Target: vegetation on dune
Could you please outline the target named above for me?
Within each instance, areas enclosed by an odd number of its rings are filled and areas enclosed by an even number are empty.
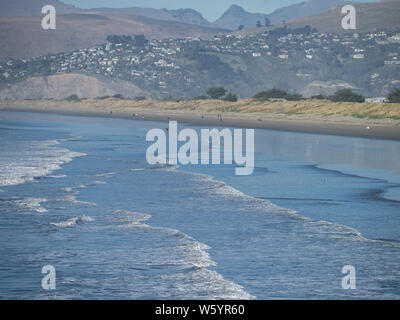
[[[352,90],[348,89],[343,89],[338,91],[334,94],[335,95],[329,97],[329,101],[330,100],[334,102],[358,102],[360,103],[365,102],[365,98],[363,96],[353,92]]]
[[[289,101],[297,101],[303,99],[302,95],[298,94],[290,94],[283,90],[275,88],[264,91],[262,91],[253,96],[254,99],[260,101],[267,101],[273,99],[283,99]]]
[[[389,102],[392,103],[400,103],[400,88],[398,88],[394,90],[388,95],[388,98],[387,96]]]
[[[214,99],[219,99],[223,97],[226,93],[226,89],[223,87],[211,87],[206,90],[207,95],[211,98]]]

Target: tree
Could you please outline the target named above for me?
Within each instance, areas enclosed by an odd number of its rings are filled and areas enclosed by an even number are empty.
[[[233,102],[237,102],[238,99],[236,94],[235,94],[231,92],[229,92],[223,99],[224,101]]]
[[[239,32],[240,31],[244,29],[244,25],[240,25],[238,28]]]
[[[75,94],[69,96],[65,99],[68,101],[78,101],[80,100],[78,96]]]
[[[358,102],[360,103],[365,102],[365,98],[361,95],[355,93],[350,89],[341,89],[343,90],[338,90],[334,95],[329,97],[330,100],[336,102]]]
[[[138,101],[142,101],[147,99],[146,98],[145,96],[136,96],[134,99],[134,100]]]
[[[139,48],[144,48],[148,43],[149,42],[143,34],[139,34],[141,35],[135,35],[133,41],[134,46],[138,47]]]
[[[394,89],[388,96],[389,97],[387,97],[390,103],[400,103],[400,88],[396,88],[398,89]]]
[[[271,26],[271,22],[269,18],[267,17],[265,17],[265,27],[267,27]]]
[[[197,96],[192,100],[207,100],[208,98],[208,96],[204,95],[199,95],[201,96]]]
[[[275,88],[264,91],[262,91],[253,96],[254,99],[261,101],[266,101],[270,99],[285,99],[289,101],[297,101],[303,99],[302,95],[294,93],[295,94],[290,94],[283,90]]]
[[[208,96],[209,96],[213,99],[219,99],[223,97],[226,93],[226,89],[223,87],[210,87],[212,88],[208,88],[206,92]]]
[[[256,27],[259,28],[263,27],[262,26],[260,21],[257,21]]]

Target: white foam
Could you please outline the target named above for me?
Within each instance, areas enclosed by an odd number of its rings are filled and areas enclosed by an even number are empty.
[[[54,199],[54,201],[66,202],[80,205],[87,206],[98,206],[97,204],[93,202],[89,202],[81,201],[76,199],[75,195],[69,195],[63,198]]]
[[[217,265],[211,258],[207,251],[211,249],[208,245],[199,242],[188,235],[176,229],[151,226],[143,223],[151,218],[151,215],[143,213],[121,210],[117,210],[112,213],[127,215],[129,221],[119,227],[125,228],[144,228],[167,234],[173,236],[178,236],[183,243],[176,246],[157,248],[152,249],[151,261],[148,261],[148,265],[156,265],[154,266],[170,264],[175,266],[182,271],[173,275],[176,279],[174,282],[174,288],[168,289],[175,291],[173,294],[179,296],[181,293],[183,297],[189,292],[197,291],[203,293],[209,299],[254,299],[255,297],[244,291],[243,287],[225,279],[220,274],[213,270],[207,269]],[[165,250],[169,250],[166,257]],[[158,249],[162,252],[157,253]]]
[[[93,176],[95,177],[110,178],[116,174],[116,172],[110,172],[106,173],[96,174]]]
[[[2,156],[0,159],[0,186],[7,186],[21,184],[28,182],[32,182],[34,179],[48,175],[54,171],[61,169],[60,165],[70,162],[76,157],[86,156],[86,154],[71,151],[57,146],[61,143],[56,140],[49,140],[45,141],[34,141],[24,144],[20,144],[14,148],[10,148],[5,151],[2,151]]]
[[[62,222],[54,223],[49,223],[52,225],[59,227],[71,227],[77,224],[77,222],[91,222],[95,221],[92,217],[88,216],[82,216],[78,217],[75,217]]]
[[[40,205],[40,204],[48,201],[47,199],[28,197],[27,198],[15,199],[4,201],[5,203],[9,202],[13,204],[12,205],[17,207],[19,212],[30,212],[45,213],[48,211]]]
[[[49,175],[48,177],[57,179],[66,178],[67,176],[63,174],[59,174],[61,175]]]

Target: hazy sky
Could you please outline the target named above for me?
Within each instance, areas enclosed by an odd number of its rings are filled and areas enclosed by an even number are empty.
[[[192,8],[202,13],[205,18],[211,21],[215,20],[234,3],[241,6],[249,12],[269,13],[278,8],[292,4],[302,2],[305,0],[61,0],[62,2],[72,4],[82,8],[109,7],[130,7],[135,6],[140,7],[161,9],[162,8],[172,9],[187,8]],[[371,2],[375,0],[366,0],[363,2]]]

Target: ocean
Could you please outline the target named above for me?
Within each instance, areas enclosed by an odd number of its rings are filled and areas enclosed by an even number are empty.
[[[159,122],[67,116],[47,114],[0,112],[0,299],[400,299],[400,142],[335,136],[261,130],[255,130],[255,170],[251,176],[235,176],[234,165],[206,165],[176,166],[147,164],[145,154],[149,143],[145,141],[146,132],[153,128],[165,128],[167,124]],[[56,290],[42,289],[42,268],[47,265],[55,266],[56,274]],[[342,286],[344,265],[354,266],[356,273],[356,289],[345,290]],[[190,127],[179,123],[180,128]]]

